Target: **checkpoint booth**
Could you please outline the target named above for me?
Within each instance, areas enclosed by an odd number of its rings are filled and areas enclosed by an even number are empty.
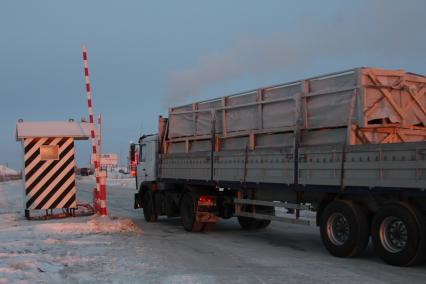
[[[48,210],[52,213],[54,209],[65,209],[67,213],[74,212],[77,206],[76,201],[75,168],[75,157],[74,140],[87,140],[90,136],[90,132],[89,123],[69,121],[31,122],[25,122],[21,120],[16,123],[16,140],[22,142],[23,156],[24,198],[25,217],[30,218],[30,211],[37,210]]]

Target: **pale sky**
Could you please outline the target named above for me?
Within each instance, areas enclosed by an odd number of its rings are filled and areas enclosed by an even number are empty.
[[[212,98],[250,89],[361,66],[372,66],[404,70],[426,75],[426,1],[421,0],[285,1],[216,0],[212,1],[108,1],[102,0],[80,1],[36,1],[0,0],[0,162],[19,170],[21,166],[21,148],[14,136],[15,123],[20,117],[26,121],[79,119],[88,116],[80,45],[85,44],[88,50],[90,76],[95,112],[103,115],[103,152],[121,154],[124,162],[130,140],[136,140],[141,133],[155,133],[158,114],[166,115],[168,107],[203,99]],[[77,160],[80,167],[88,163],[90,150],[90,141],[78,142]]]

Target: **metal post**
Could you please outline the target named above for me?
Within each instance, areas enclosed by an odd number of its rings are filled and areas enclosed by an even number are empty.
[[[216,112],[215,110],[211,110],[212,119],[211,136],[211,144],[210,163],[210,180],[213,181],[214,179],[214,158],[215,146],[216,128]]]

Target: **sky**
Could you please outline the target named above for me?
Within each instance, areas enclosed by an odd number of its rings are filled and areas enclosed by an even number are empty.
[[[401,69],[426,75],[426,0],[346,0],[256,1],[252,0],[178,1],[112,1],[102,0],[80,1],[38,1],[0,0],[0,163],[19,170],[22,166],[22,152],[20,143],[15,141],[16,120],[32,121],[61,120],[88,118],[81,48],[83,44],[87,46],[89,70],[95,115],[102,113],[102,152],[120,154],[123,164],[126,160],[129,141],[136,141],[142,133],[156,133],[158,115],[166,116],[169,107],[322,74],[363,66],[372,66],[393,69]],[[77,141],[77,161],[79,166],[87,165],[90,157],[90,141]]]

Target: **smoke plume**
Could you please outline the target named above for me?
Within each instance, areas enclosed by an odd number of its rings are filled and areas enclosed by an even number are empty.
[[[358,1],[360,5],[348,11],[343,3],[341,8],[332,18],[323,18],[313,11],[306,13],[299,22],[294,24],[295,30],[285,31],[262,38],[248,38],[236,40],[225,52],[206,55],[199,59],[197,63],[184,70],[179,70],[171,74],[168,83],[167,105],[181,103],[215,85],[226,83],[244,76],[271,74],[275,72],[288,72],[294,70],[303,71],[308,69],[312,62],[343,61],[352,56],[357,56],[366,59],[356,66],[366,63],[377,62],[374,58],[381,58],[381,62],[400,62],[413,57],[425,60],[426,40],[424,30],[426,19],[423,14],[426,9],[426,1],[398,1],[370,0],[368,1]]]

